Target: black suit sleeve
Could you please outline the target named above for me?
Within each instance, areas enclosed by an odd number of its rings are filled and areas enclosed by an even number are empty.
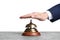
[[[56,5],[53,7],[47,10],[51,12],[53,18],[49,21],[53,22],[59,19],[60,19],[60,4]]]

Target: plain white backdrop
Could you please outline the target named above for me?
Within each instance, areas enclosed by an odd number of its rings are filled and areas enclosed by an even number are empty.
[[[47,10],[55,5],[59,4],[60,2],[60,0],[0,0],[0,31],[11,31],[15,32],[13,31],[21,32],[19,31],[24,31],[25,29],[26,24],[28,24],[30,20],[30,19],[19,19],[19,17],[25,14],[31,13],[34,12],[40,12],[47,11]],[[56,21],[57,22],[52,23],[48,20],[44,21],[40,21],[35,19],[32,19],[33,20],[33,24],[34,23],[37,25],[37,29],[40,31],[60,31],[60,20]]]

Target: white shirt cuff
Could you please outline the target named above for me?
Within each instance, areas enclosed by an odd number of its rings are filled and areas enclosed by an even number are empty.
[[[48,17],[49,15],[48,19],[51,20],[52,19],[52,15],[51,12],[47,11],[45,12],[48,13]]]

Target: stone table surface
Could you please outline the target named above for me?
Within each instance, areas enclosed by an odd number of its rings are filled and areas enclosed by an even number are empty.
[[[22,36],[22,32],[0,32],[0,40],[60,40],[60,32],[41,32],[41,36]]]

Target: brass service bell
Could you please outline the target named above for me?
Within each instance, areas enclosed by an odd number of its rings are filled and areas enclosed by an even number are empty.
[[[38,32],[36,28],[37,26],[31,22],[33,21],[31,20],[30,19],[30,23],[26,25],[26,29],[23,33],[22,35],[25,36],[40,36],[41,35],[40,32]]]

